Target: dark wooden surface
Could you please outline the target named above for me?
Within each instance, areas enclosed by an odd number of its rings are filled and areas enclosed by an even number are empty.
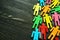
[[[33,5],[37,3],[37,0],[0,0],[0,40],[31,40],[31,36],[30,38],[32,29],[32,24],[33,14],[32,16],[33,12],[32,9]],[[12,15],[11,16],[11,17],[8,16]],[[13,19],[16,18],[18,19]]]

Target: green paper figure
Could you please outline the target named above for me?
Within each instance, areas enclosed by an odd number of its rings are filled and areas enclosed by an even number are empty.
[[[60,12],[60,6],[56,6],[55,8],[51,9],[51,13],[58,12]]]
[[[33,20],[34,24],[33,24],[32,28],[37,28],[40,22],[41,25],[42,23],[42,18],[39,14],[38,16],[35,16]]]

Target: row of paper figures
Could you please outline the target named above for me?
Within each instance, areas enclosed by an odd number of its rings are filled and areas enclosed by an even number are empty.
[[[33,40],[39,40],[39,38],[46,40],[49,40],[47,39],[52,40],[59,40],[60,30],[59,31],[60,21],[60,13],[59,15],[60,11],[60,4],[59,6],[60,2],[59,3],[60,0],[38,0],[38,3],[37,4],[33,6],[34,14],[33,12],[34,17],[33,22],[34,23],[32,27],[32,29],[34,29],[32,32],[31,38],[32,36],[33,38]],[[47,32],[49,34],[47,38]]]

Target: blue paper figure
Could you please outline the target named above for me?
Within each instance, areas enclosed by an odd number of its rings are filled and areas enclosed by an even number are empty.
[[[44,1],[46,0],[38,0],[40,5],[41,6],[45,6],[45,2]]]
[[[38,38],[41,38],[41,34],[42,33],[38,32],[38,28],[36,28],[34,32],[33,30],[31,37],[33,37],[33,40],[38,40]]]

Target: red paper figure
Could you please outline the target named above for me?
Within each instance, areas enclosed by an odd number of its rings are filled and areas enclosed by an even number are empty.
[[[39,26],[39,32],[41,32],[41,33],[44,38],[44,40],[46,40],[46,32],[48,32],[48,28],[47,27],[43,22],[42,25]]]
[[[58,36],[57,38],[56,36],[54,40],[59,40]]]

